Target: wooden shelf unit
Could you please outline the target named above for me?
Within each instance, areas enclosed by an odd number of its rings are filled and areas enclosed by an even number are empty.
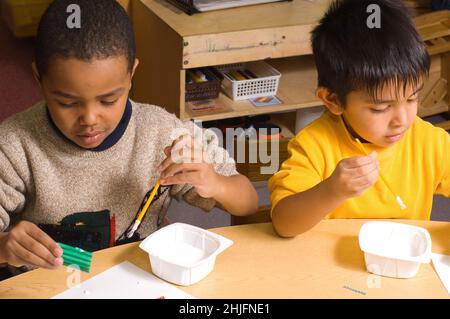
[[[311,55],[306,56],[302,56],[270,60],[266,61],[282,73],[277,93],[277,97],[284,103],[275,106],[255,107],[249,100],[238,101],[234,101],[221,92],[215,102],[222,107],[221,110],[215,113],[201,114],[199,115],[188,109],[184,103],[180,103],[180,114],[185,114],[184,119],[193,119],[207,121],[242,116],[291,111],[301,108],[317,106],[323,104],[316,98],[315,93],[317,81],[317,75]]]
[[[415,17],[414,21],[418,29],[420,35],[427,45],[428,52],[431,57],[431,63],[430,74],[420,95],[420,103],[418,111],[419,117],[428,116],[446,112],[450,115],[450,11],[446,10],[441,10]],[[450,121],[444,121],[435,125],[450,130]]]
[[[141,63],[135,75],[132,97],[139,101],[160,105],[184,120],[193,119],[206,121],[250,115],[279,112],[294,111],[300,108],[322,105],[315,95],[317,77],[311,53],[310,40],[310,32],[328,6],[330,0],[280,2],[208,12],[189,16],[163,0],[136,0],[132,7],[133,19],[137,42],[137,53]],[[222,93],[215,101],[223,108],[217,113],[197,114],[185,107],[185,75],[186,69],[257,60],[265,60],[282,73],[277,96],[283,101],[281,105],[257,108],[248,101],[234,101]]]

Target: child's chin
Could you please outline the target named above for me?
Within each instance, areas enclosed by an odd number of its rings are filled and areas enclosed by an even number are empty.
[[[80,147],[84,149],[93,149],[99,146],[102,143],[94,144],[87,144],[81,143],[77,142],[79,143],[74,143],[76,144]]]
[[[380,147],[387,148],[393,146],[399,142],[397,141],[381,141],[378,143],[373,143],[376,145]]]
[[[383,138],[381,138],[374,140],[370,140],[366,139],[366,141],[367,141],[373,145],[373,146],[381,148],[386,148],[391,146],[395,144],[396,142],[393,143]]]

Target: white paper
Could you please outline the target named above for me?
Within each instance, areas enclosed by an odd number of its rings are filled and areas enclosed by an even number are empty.
[[[200,11],[206,11],[222,9],[237,7],[249,5],[268,3],[281,1],[279,0],[194,0],[194,6]]]
[[[441,280],[450,295],[450,256],[432,253],[431,259],[432,258],[433,265]]]
[[[168,283],[145,271],[127,261],[125,261],[85,281],[53,297],[55,299],[160,299],[162,296],[165,299],[192,299],[193,297],[175,286]]]

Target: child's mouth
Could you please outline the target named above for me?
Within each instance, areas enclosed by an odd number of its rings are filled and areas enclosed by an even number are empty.
[[[400,140],[403,135],[403,131],[402,133],[386,136],[387,139],[391,142],[396,142]]]
[[[85,133],[77,135],[78,138],[82,140],[84,145],[93,145],[98,143],[101,139],[103,135],[103,132],[93,132],[91,133]]]

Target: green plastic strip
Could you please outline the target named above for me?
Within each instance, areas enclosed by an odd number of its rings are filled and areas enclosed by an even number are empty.
[[[88,256],[92,256],[92,252],[89,252],[77,247],[73,247],[62,243],[58,243],[63,250],[66,251],[71,251],[82,254]]]
[[[71,251],[65,250],[64,249],[63,256],[65,256],[72,257],[81,261],[83,261],[90,262],[92,258],[91,256],[82,255]]]
[[[75,265],[79,267],[81,271],[90,272],[90,266],[92,258],[92,253],[84,250],[77,247],[73,247],[62,243],[57,243],[63,250],[63,254],[62,256],[63,260],[63,264],[67,266],[71,266]]]

